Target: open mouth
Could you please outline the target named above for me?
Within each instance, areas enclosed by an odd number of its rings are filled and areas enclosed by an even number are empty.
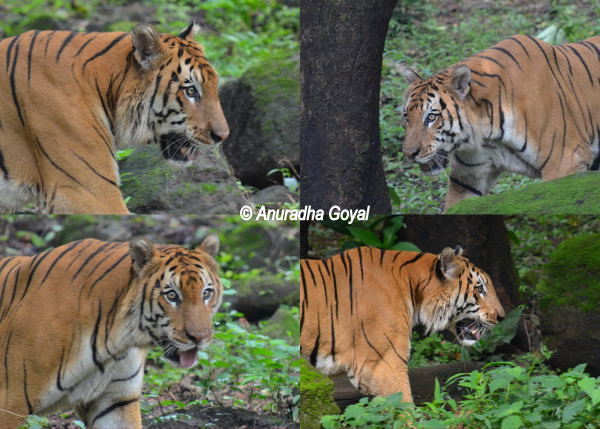
[[[448,153],[442,150],[439,150],[429,159],[423,163],[419,162],[420,169],[427,174],[434,175],[441,173],[447,166],[449,162]]]
[[[198,348],[194,347],[191,349],[185,351],[179,350],[177,348],[171,341],[167,339],[163,339],[160,343],[165,357],[177,366],[185,368],[189,368],[196,363],[197,357]]]
[[[470,345],[474,343],[480,339],[486,329],[479,321],[472,319],[466,318],[468,319],[462,319],[457,322],[455,326],[456,331],[456,335],[460,342],[466,345]]]
[[[169,133],[164,135],[160,136],[160,145],[163,156],[167,159],[178,162],[185,162],[194,161],[198,154],[198,143],[197,143],[184,134],[176,133]]]

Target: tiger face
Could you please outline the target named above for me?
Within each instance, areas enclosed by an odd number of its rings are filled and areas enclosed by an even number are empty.
[[[142,110],[147,112],[147,139],[160,145],[163,156],[169,160],[184,164],[194,161],[201,146],[220,143],[228,137],[229,129],[220,104],[218,89],[218,74],[206,59],[202,46],[193,40],[198,28],[193,23],[177,36],[158,34],[152,27],[140,24],[132,34],[133,54],[137,63],[147,76],[149,84],[145,96],[145,106]]]
[[[213,257],[218,252],[219,242],[215,235],[208,235],[195,251],[185,251],[176,246],[154,247],[150,242],[142,241],[130,243],[130,254],[137,280],[142,283],[142,299],[139,317],[139,328],[149,336],[151,343],[162,347],[165,357],[178,366],[191,367],[196,361],[197,351],[207,346],[212,337],[212,317],[220,306],[222,299],[222,289],[217,272],[217,266]]]
[[[437,286],[428,290],[424,305],[426,325],[428,331],[436,331],[446,329],[450,330],[462,345],[471,346],[481,338],[486,330],[494,326],[506,314],[496,295],[495,290],[489,275],[462,256],[462,248],[458,245],[454,250],[446,247],[438,256],[436,268],[436,276],[440,282]]]
[[[409,69],[402,70],[410,85],[407,92],[407,98],[403,111],[403,123],[406,131],[406,135],[403,147],[403,152],[406,157],[419,163],[421,170],[428,174],[434,175],[438,174],[445,169],[449,162],[449,154],[461,147],[463,148],[471,142],[471,129],[468,118],[464,109],[464,101],[468,94],[471,75],[469,68],[465,66],[458,66],[449,73],[439,73],[429,79],[423,79],[413,71]]]

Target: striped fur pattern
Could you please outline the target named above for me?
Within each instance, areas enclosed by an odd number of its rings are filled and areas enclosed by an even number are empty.
[[[417,161],[425,173],[438,174],[450,163],[449,186],[445,201],[445,209],[463,198],[487,194],[494,185],[498,176],[504,171],[550,180],[590,169],[597,170],[600,165],[600,43],[600,37],[594,37],[582,42],[553,46],[530,36],[513,36],[431,77],[423,79],[410,69],[405,69],[404,74],[409,83],[403,117],[406,130],[406,139],[402,150],[407,157]]]
[[[188,367],[195,363],[197,350],[207,345],[212,335],[211,319],[222,301],[222,290],[213,256],[218,250],[219,242],[216,236],[210,235],[193,251],[177,246],[154,245],[146,240],[129,243],[106,242],[90,239],[75,242],[29,257],[7,257],[0,260],[0,428],[17,428],[28,414],[42,415],[74,407],[88,428],[141,428],[140,399],[146,352],[151,345],[161,345],[165,356],[176,365]]]
[[[115,152],[120,146],[153,143],[159,145],[165,158],[181,165],[189,164],[196,158],[199,146],[219,143],[228,136],[229,130],[220,105],[217,73],[207,60],[202,47],[193,40],[197,28],[192,24],[178,36],[159,34],[149,25],[140,25],[131,33],[81,33],[65,31],[31,31],[0,41],[0,91],[3,101],[0,105],[0,212],[16,211],[27,203],[34,203],[43,211],[50,213],[128,214],[119,189],[119,178]]]
[[[456,249],[446,248],[438,255],[405,251],[394,251],[365,247],[351,249],[325,260],[301,260],[301,354],[320,371],[327,375],[346,373],[352,383],[365,394],[386,395],[402,391],[404,401],[412,401],[408,372],[411,332],[414,325],[424,325],[428,333],[448,329],[455,333],[459,342],[468,346],[473,344],[505,314],[497,298],[490,276],[462,256],[462,250],[458,245]]]

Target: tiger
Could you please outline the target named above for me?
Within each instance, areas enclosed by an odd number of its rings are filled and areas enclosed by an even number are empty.
[[[423,78],[410,68],[401,66],[400,70],[409,85],[402,111],[402,119],[406,132],[403,150],[405,158],[416,161],[425,174],[436,175],[450,165],[448,188],[444,203],[445,210],[464,198],[488,194],[501,172],[511,172],[546,181],[588,170],[598,170],[600,163],[600,69],[600,36],[579,42],[553,46],[531,36],[515,35],[428,78]]]
[[[0,258],[0,428],[15,428],[21,425],[28,414],[42,415],[73,408],[88,428],[142,428],[140,404],[145,359],[149,346],[160,345],[167,360],[180,367],[189,368],[195,364],[197,351],[207,346],[212,336],[212,318],[222,302],[223,291],[214,257],[219,250],[219,238],[209,233],[194,251],[172,245],[156,245],[147,240],[137,240],[130,242],[105,242],[93,239],[77,241],[28,257],[19,256]]]
[[[203,47],[194,40],[199,27],[192,23],[177,36],[159,33],[148,24],[139,24],[131,33],[121,32],[30,31],[0,41],[0,138],[0,212],[13,212],[30,203],[36,204],[40,211],[49,213],[127,214],[128,210],[120,192],[116,150],[126,145],[158,144],[164,158],[178,165],[187,165],[194,161],[201,146],[218,144],[228,137],[229,129],[221,107],[218,91],[218,74],[206,58]]]
[[[300,317],[301,331],[301,355],[323,374],[332,375],[346,373],[351,383],[364,394],[380,396],[401,392],[403,402],[413,402],[408,375],[412,326],[423,325],[427,333],[449,329],[463,346],[472,346],[505,315],[489,275],[462,256],[462,249],[459,245],[454,249],[446,246],[439,255],[421,252],[387,250],[369,247],[354,248],[324,260],[301,259]]]

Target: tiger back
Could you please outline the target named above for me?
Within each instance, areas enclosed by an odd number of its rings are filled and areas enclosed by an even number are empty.
[[[381,395],[402,392],[404,401],[413,401],[407,372],[410,355],[410,339],[413,325],[424,325],[428,333],[448,329],[454,333],[461,344],[469,346],[475,343],[504,313],[489,276],[462,256],[462,248],[445,248],[439,255],[404,251],[393,251],[360,246],[324,260],[301,259],[301,355],[326,376],[346,373],[353,385],[366,394]]]
[[[422,78],[412,70],[407,68],[402,71],[409,84],[403,111],[403,118],[406,134],[403,150],[406,158],[417,162],[426,174],[438,174],[450,164],[449,185],[444,205],[446,209],[460,200],[468,197],[485,195],[489,192],[502,172],[511,172],[545,180],[550,180],[589,169],[597,170],[600,165],[600,83],[600,36],[580,42],[554,46],[529,36],[513,36],[428,78]]]
[[[217,236],[209,235],[196,250],[188,250],[178,246],[160,246],[144,240],[130,243],[106,242],[89,239],[75,242],[29,257],[11,257],[0,259],[0,348],[3,358],[0,367],[0,428],[17,428],[28,414],[44,415],[51,412],[74,408],[87,427],[128,428],[141,428],[140,400],[146,353],[150,345],[161,345],[166,358],[176,365],[188,368],[195,363],[197,351],[207,345],[212,335],[211,319],[222,301],[222,289],[213,255],[217,253],[219,244]]]
[[[119,189],[119,178],[115,152],[121,146],[152,143],[160,145],[163,157],[179,164],[190,164],[196,157],[200,146],[218,143],[228,136],[229,130],[219,102],[217,73],[207,60],[202,46],[193,40],[197,27],[192,24],[177,36],[158,33],[149,25],[140,25],[131,33],[83,33],[64,31],[30,31],[0,41],[0,93],[3,101],[0,105],[0,211],[14,211],[29,203],[37,204],[43,211],[50,213],[124,214],[128,212]]]

